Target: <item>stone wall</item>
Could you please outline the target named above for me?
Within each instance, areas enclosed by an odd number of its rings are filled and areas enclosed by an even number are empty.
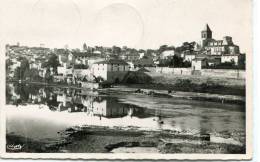
[[[245,79],[246,75],[246,74],[245,70],[241,70],[229,69],[203,69],[201,70],[201,74],[202,76],[215,77],[219,77],[230,78]]]
[[[245,70],[229,69],[201,69],[200,72],[201,76],[212,77],[232,78],[241,79],[245,79],[246,75],[246,74]],[[191,68],[178,68],[160,67],[146,67],[146,69],[150,71],[152,73],[163,74],[180,75],[192,75],[193,73]]]
[[[184,75],[191,75],[192,73],[192,72],[191,68],[177,68],[161,67],[150,67],[145,69],[150,70],[148,71],[153,72],[165,74],[169,74]]]

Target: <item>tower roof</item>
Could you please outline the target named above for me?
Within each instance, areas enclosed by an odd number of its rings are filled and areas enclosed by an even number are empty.
[[[208,25],[209,24],[206,24],[204,30],[205,31],[211,31],[211,30]]]

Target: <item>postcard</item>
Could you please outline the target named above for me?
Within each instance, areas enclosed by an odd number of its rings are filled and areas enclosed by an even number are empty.
[[[200,159],[207,160],[214,159],[225,160],[230,159],[247,160],[252,158],[252,16],[252,2],[248,0],[62,0],[28,0],[10,1],[4,0],[0,4],[1,69],[1,125],[0,138],[2,158],[49,159],[122,159],[139,160],[143,159],[156,160],[184,159],[191,160]]]

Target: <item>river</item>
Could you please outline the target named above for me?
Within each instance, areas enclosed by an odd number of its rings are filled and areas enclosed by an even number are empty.
[[[101,92],[66,88],[50,87],[35,85],[25,85],[7,84],[6,91],[6,128],[8,135],[16,135],[20,137],[24,137],[38,141],[56,141],[60,139],[60,132],[75,126],[100,127],[127,129],[134,128],[141,131],[175,131],[193,135],[200,134],[210,134],[212,142],[228,143],[241,145],[245,145],[245,106],[236,104],[226,104],[211,102],[189,100],[185,99],[170,97],[155,97],[146,95],[121,92],[109,92],[103,93]],[[155,151],[151,148],[147,150]],[[134,150],[141,150],[137,148]]]

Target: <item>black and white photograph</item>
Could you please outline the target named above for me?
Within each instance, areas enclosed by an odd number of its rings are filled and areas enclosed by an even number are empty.
[[[251,88],[252,27],[251,0],[245,0],[18,0],[1,1],[0,14],[0,35],[3,51],[1,55],[2,77],[4,81],[1,87],[4,94],[1,100],[1,156],[9,158],[97,159],[250,159],[252,155],[252,103]]]

